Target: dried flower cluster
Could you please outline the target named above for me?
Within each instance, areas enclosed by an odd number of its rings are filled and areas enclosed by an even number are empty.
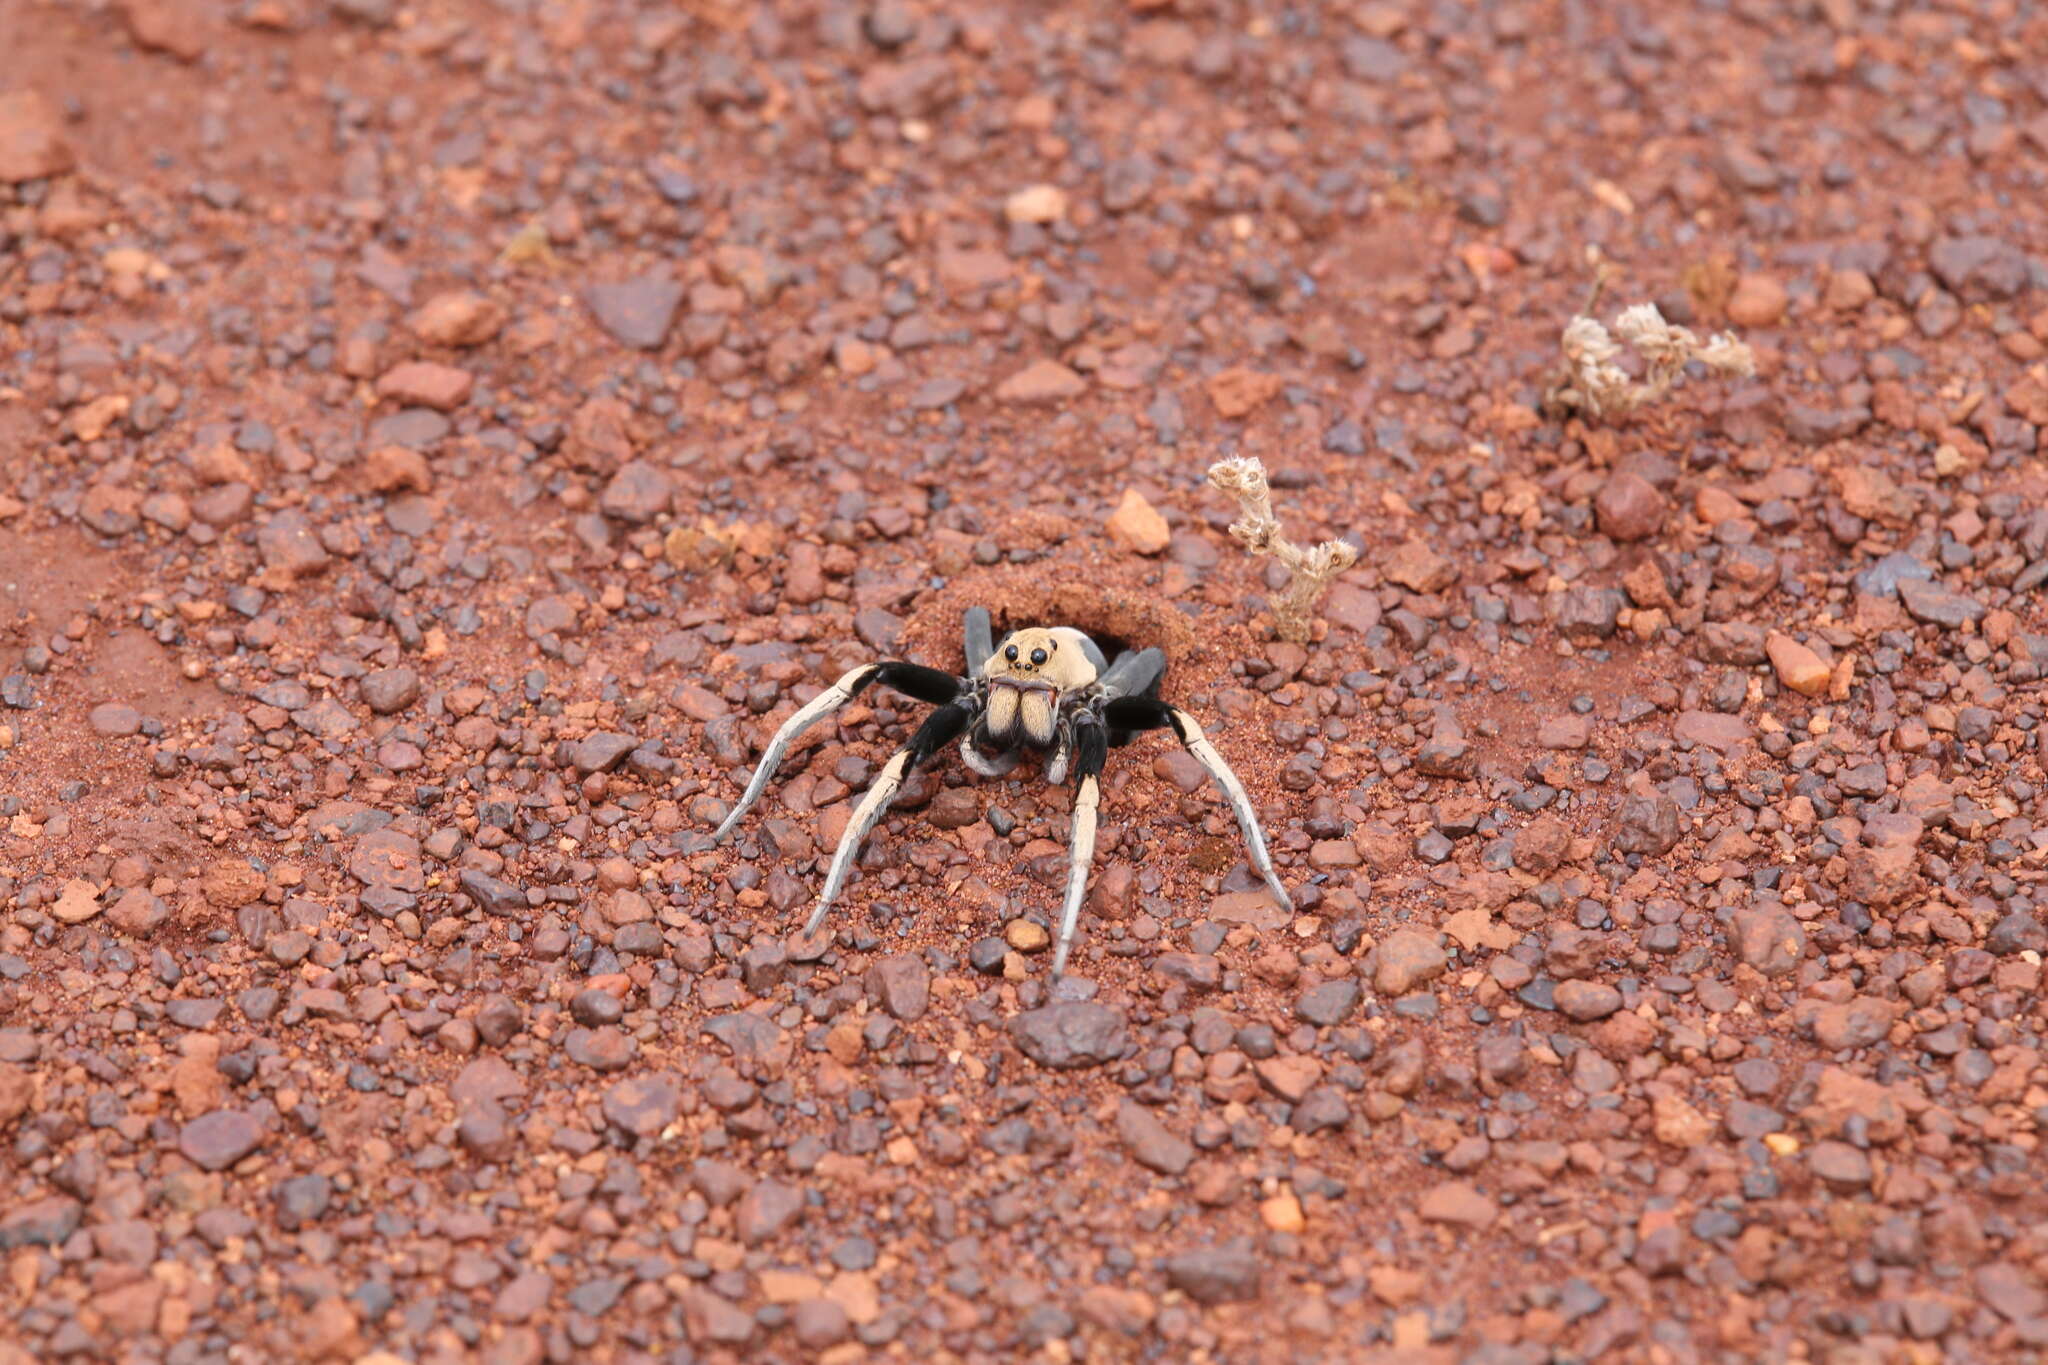
[[[1695,359],[1715,374],[1744,377],[1754,373],[1755,357],[1748,346],[1729,333],[1719,333],[1702,341],[1693,331],[1666,321],[1654,304],[1643,303],[1622,311],[1611,329],[1586,313],[1574,317],[1563,332],[1564,374],[1546,396],[1546,405],[1559,410],[1577,410],[1594,417],[1625,414],[1662,398],[1682,379],[1685,366]],[[1639,383],[1616,363],[1625,344],[1643,358],[1646,374]]]
[[[1303,644],[1311,638],[1311,608],[1335,578],[1356,562],[1358,550],[1344,541],[1330,540],[1305,549],[1286,539],[1271,508],[1269,483],[1263,463],[1254,457],[1218,461],[1207,471],[1210,484],[1238,500],[1242,514],[1228,529],[1254,556],[1271,556],[1289,569],[1292,579],[1272,609],[1281,638]]]

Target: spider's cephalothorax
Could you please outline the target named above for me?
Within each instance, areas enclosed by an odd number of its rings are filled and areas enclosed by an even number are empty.
[[[974,607],[965,620],[967,677],[901,661],[872,662],[853,669],[794,714],[774,735],[742,796],[713,837],[723,843],[761,795],[790,746],[805,730],[876,682],[938,706],[902,749],[890,758],[857,805],[834,855],[824,888],[804,932],[814,934],[841,889],[867,834],[891,805],[909,771],[958,738],[966,766],[988,777],[1005,775],[1028,749],[1048,751],[1047,779],[1057,784],[1072,770],[1076,786],[1068,884],[1057,934],[1052,974],[1064,972],[1092,860],[1100,795],[1099,780],[1109,748],[1124,744],[1137,732],[1168,727],[1223,791],[1234,812],[1253,865],[1282,907],[1293,908],[1270,862],[1261,829],[1242,785],[1190,714],[1158,699],[1166,658],[1158,648],[1122,652],[1112,664],[1084,633],[1069,627],[1020,629],[994,645],[989,613]]]

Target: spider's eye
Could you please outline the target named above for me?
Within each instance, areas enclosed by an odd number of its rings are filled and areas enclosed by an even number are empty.
[[[1047,658],[1047,653],[1045,649],[1040,648],[1032,650],[1031,660],[1034,665],[1040,665],[1044,664]]]
[[[1013,644],[1007,647],[1005,651],[1005,656],[1007,660],[1013,663],[1017,661],[1019,652],[1017,647]]]

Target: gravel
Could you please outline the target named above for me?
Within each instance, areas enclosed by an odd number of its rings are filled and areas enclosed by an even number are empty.
[[[0,449],[23,452],[0,489],[0,1245],[15,1293],[0,1359],[302,1361],[808,1359],[2028,1360],[2048,1343],[2048,1251],[2036,1174],[2043,1077],[2048,304],[2037,225],[2040,20],[2025,6],[1943,8],[1891,43],[1825,5],[1630,13],[1586,6],[1563,28],[1506,7],[1384,4],[1226,16],[1152,3],[1065,17],[1014,3],[584,13],[345,0],[326,25],[262,4],[211,14],[135,0],[96,24],[15,25],[24,88],[0,93]],[[1035,761],[984,779],[943,746],[880,819],[818,934],[800,932],[856,800],[932,708],[878,685],[803,736],[734,838],[710,841],[776,726],[853,667],[882,655],[955,670],[967,606],[1168,654],[1160,697],[1191,712],[1243,780],[1295,909],[1267,893],[1209,773],[1165,731],[1114,737],[1071,971],[1049,973],[1075,802]],[[1601,246],[1600,317],[1647,299],[1696,333],[1742,332],[1757,374],[1685,379],[1625,419],[1548,410],[1563,323],[1588,294],[1587,241]],[[1257,453],[1288,536],[1358,548],[1301,644],[1276,637],[1286,566],[1244,553],[1201,469]]]

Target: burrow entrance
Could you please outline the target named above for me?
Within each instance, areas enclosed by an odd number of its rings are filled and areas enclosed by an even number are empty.
[[[1112,662],[1122,651],[1156,645],[1165,651],[1172,666],[1199,652],[1200,644],[1191,620],[1171,603],[1149,594],[1075,580],[1072,567],[1047,573],[1044,567],[1025,565],[992,569],[955,580],[913,612],[904,633],[915,657],[964,669],[962,626],[966,611],[977,604],[990,610],[997,641],[1008,631],[1027,626],[1071,626],[1089,635]]]

